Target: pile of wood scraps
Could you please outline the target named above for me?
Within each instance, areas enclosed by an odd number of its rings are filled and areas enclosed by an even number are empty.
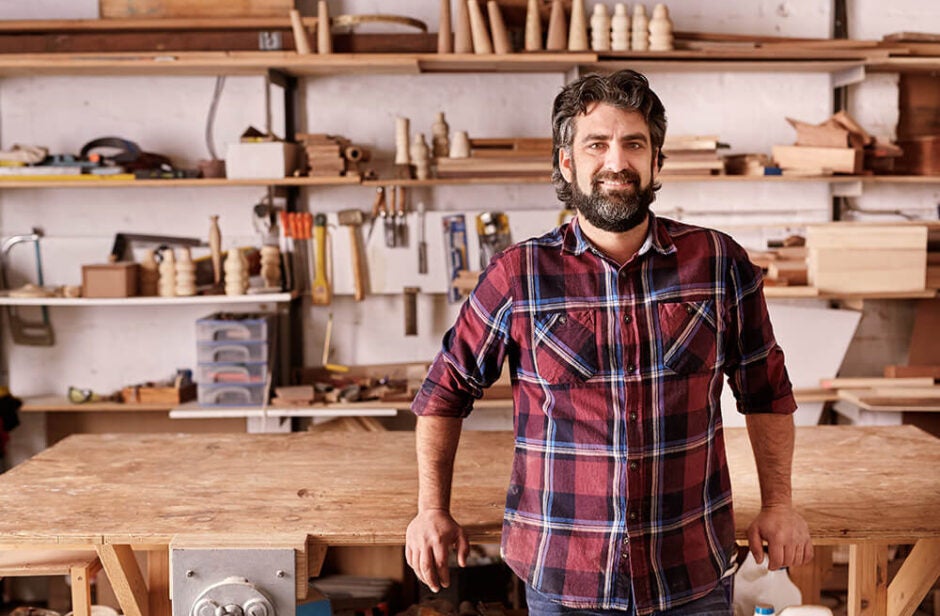
[[[902,150],[894,145],[879,142],[844,111],[840,111],[821,124],[815,125],[790,118],[786,120],[796,129],[797,137],[793,146],[773,145],[773,159],[782,170],[784,175],[804,175],[808,176],[829,175],[837,173],[857,175],[865,171],[876,173],[889,173],[893,171],[895,159],[901,156]]]
[[[884,293],[925,291],[927,265],[927,225],[914,223],[884,224],[871,224],[855,222],[839,222],[808,226],[806,239],[808,267],[808,283],[822,291],[841,293]]]
[[[321,404],[337,404],[376,401],[392,403],[407,403],[411,401],[427,375],[428,363],[404,363],[400,364],[383,364],[346,367],[335,365],[330,370],[323,367],[303,368],[294,377],[298,385],[274,388],[275,396],[270,405],[281,408],[306,407]]]
[[[680,135],[667,137],[662,147],[663,153],[666,157],[660,174],[664,176],[675,175],[720,175],[724,173],[725,169],[724,163],[718,153],[718,148],[728,148],[727,144],[721,143],[717,136],[699,136]]]
[[[296,133],[295,138],[303,147],[306,161],[305,174],[312,177],[327,177],[342,176],[360,173],[359,163],[366,162],[370,159],[370,152],[365,148],[354,145],[346,138],[336,135]]]
[[[548,138],[486,138],[484,139],[471,139],[469,157],[461,158],[440,157],[436,159],[437,177],[443,178],[488,177],[508,177],[523,176],[548,177],[552,171],[552,140]]]
[[[803,245],[797,244],[795,239],[793,244],[769,249],[765,251],[747,251],[752,262],[764,271],[764,286],[808,286],[807,248]],[[801,236],[798,240],[802,243]]]

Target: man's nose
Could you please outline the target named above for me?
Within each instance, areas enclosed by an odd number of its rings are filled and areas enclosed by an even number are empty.
[[[604,167],[608,170],[618,172],[630,167],[631,167],[626,150],[622,147],[616,145],[608,148],[605,159]]]

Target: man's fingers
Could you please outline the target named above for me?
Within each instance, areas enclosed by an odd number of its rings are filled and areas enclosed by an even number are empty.
[[[422,573],[422,581],[434,592],[440,591],[440,583],[435,559],[430,547],[422,551],[420,569]]]
[[[750,552],[753,556],[756,563],[761,565],[764,556],[763,547],[759,530],[754,526],[748,527],[747,535]]]
[[[807,564],[807,563],[811,562],[814,556],[814,549],[811,541],[807,541],[804,545],[804,559],[803,564]]]
[[[777,543],[768,541],[768,551],[769,561],[768,566],[770,570],[776,570],[781,567],[784,561],[784,548]]]
[[[470,549],[469,542],[463,529],[461,528],[458,533],[457,550],[457,555],[458,565],[461,567],[466,567]]]
[[[441,586],[446,589],[450,584],[449,568],[448,564],[450,548],[447,544],[439,543],[434,546],[433,560],[437,576]]]
[[[783,559],[781,562],[781,567],[787,567],[798,564],[797,558],[802,558],[802,547],[798,544],[788,544],[783,546]]]

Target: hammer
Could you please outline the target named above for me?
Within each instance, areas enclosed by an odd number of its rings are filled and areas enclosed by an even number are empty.
[[[360,237],[359,228],[363,221],[363,215],[361,210],[355,209],[346,209],[338,212],[338,220],[340,225],[347,226],[349,230],[349,237],[353,274],[355,286],[355,301],[363,301],[365,294],[365,276],[362,258],[360,248]]]

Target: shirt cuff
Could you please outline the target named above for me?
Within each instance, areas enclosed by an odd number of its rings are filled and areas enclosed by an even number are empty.
[[[460,418],[468,417],[473,408],[473,396],[463,396],[438,389],[432,393],[423,386],[418,392],[413,401],[411,407],[412,412],[418,416],[430,416]]]
[[[751,414],[793,414],[797,408],[797,404],[794,396],[791,390],[784,395],[769,402],[760,402],[752,400],[737,400],[737,407],[739,412],[746,415]]]

